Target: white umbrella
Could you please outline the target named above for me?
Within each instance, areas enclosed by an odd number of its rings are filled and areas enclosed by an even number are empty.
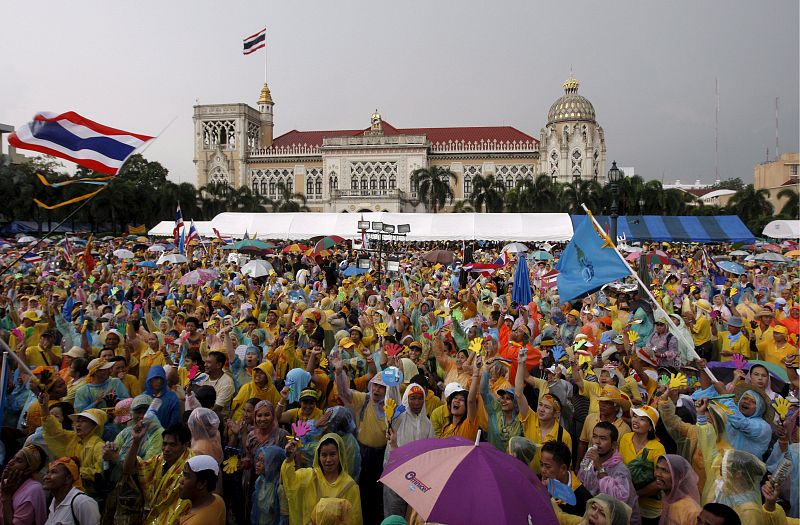
[[[188,259],[184,255],[180,254],[166,254],[161,256],[158,260],[156,264],[161,265],[167,263],[177,264],[182,263],[187,263]]]
[[[729,253],[732,256],[746,256],[750,255],[750,253],[746,251],[742,250],[735,250]]]
[[[118,249],[113,252],[113,255],[121,259],[132,259],[134,258],[134,254],[132,251],[125,249]]]
[[[38,240],[34,237],[30,236],[22,236],[24,237],[20,237],[17,241],[19,243],[28,243],[37,241]]]
[[[766,252],[756,255],[754,258],[755,261],[770,262],[784,263],[789,262],[787,258],[780,254],[772,252]]]
[[[638,253],[643,251],[642,247],[636,246],[632,246],[625,244],[619,244],[619,249],[628,253]]]
[[[148,247],[146,251],[151,252],[161,252],[165,251],[165,246],[156,244],[149,247]]]
[[[530,250],[525,244],[516,242],[512,242],[514,243],[510,243],[503,247],[502,252],[516,253],[526,252]]]
[[[263,260],[252,260],[241,267],[241,272],[244,274],[254,278],[268,275],[273,269],[272,265],[268,262]]]

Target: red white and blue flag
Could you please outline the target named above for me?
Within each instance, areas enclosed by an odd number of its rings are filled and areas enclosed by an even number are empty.
[[[212,227],[212,229],[217,238],[221,241],[226,244],[230,242],[233,239],[229,236],[222,236],[219,231],[215,228]]]
[[[179,236],[184,226],[184,222],[179,202],[176,211],[175,222],[175,226],[173,230],[174,245],[177,247],[179,242]]]
[[[243,54],[247,55],[251,54],[261,48],[265,47],[266,32],[266,28],[265,28],[255,34],[248,37],[244,39],[243,44]]]
[[[71,264],[73,262],[74,256],[73,249],[69,239],[65,233],[63,250],[66,261]]]
[[[493,265],[505,266],[510,263],[509,262],[509,258],[507,252],[503,251],[500,255],[494,262]]]
[[[40,262],[44,259],[41,256],[33,252],[26,252],[23,256],[23,258],[27,263],[31,264]]]
[[[22,126],[9,135],[9,144],[19,149],[26,149],[65,159],[92,170],[109,175],[116,175],[128,157],[154,137],[138,134],[109,127],[90,120],[74,112],[59,113],[41,112],[35,115],[33,121]]]
[[[200,237],[198,232],[192,219],[190,223],[190,227],[186,241],[188,245],[191,241],[195,239],[199,240]]]

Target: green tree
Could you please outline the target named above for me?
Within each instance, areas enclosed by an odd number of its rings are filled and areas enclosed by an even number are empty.
[[[594,212],[603,208],[602,204],[604,200],[602,195],[603,189],[598,182],[591,180],[577,179],[565,186],[563,194],[563,201],[566,209],[563,211],[573,214],[585,214],[582,204],[585,204],[588,208]],[[609,198],[609,207],[611,202]]]
[[[724,189],[728,189],[736,191],[740,191],[745,187],[744,183],[740,177],[735,177],[722,180],[709,187],[713,190]]]
[[[800,219],[800,197],[797,190],[794,188],[788,187],[780,190],[777,195],[779,200],[786,198],[786,202],[782,206],[779,214],[782,218],[791,219]]]
[[[470,201],[473,207],[476,212],[482,212],[499,213],[503,211],[505,203],[506,188],[503,182],[492,175],[476,175],[473,180],[473,186]]]
[[[276,184],[277,194],[277,198],[268,202],[268,206],[270,206],[273,212],[300,212],[309,211],[305,196],[300,193],[293,192],[283,183]]]
[[[768,201],[769,193],[766,189],[760,189],[756,190],[752,184],[749,184],[732,196],[726,208],[738,216],[752,232],[760,232],[765,224],[771,220],[773,215],[774,210],[773,205]]]
[[[420,168],[415,170],[411,175],[411,181],[412,187],[416,188],[419,201],[424,204],[427,209],[436,214],[441,209],[449,202],[453,202],[454,198],[454,193],[450,182],[457,184],[457,175],[448,169],[437,166],[430,166],[427,168]]]
[[[452,213],[473,213],[474,211],[468,199],[463,199],[465,200],[460,200],[455,202],[452,209]]]

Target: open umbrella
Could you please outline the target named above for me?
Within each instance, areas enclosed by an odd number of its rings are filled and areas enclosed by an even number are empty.
[[[529,254],[529,257],[535,260],[540,261],[549,260],[554,259],[552,255],[546,251],[542,250],[538,250]]]
[[[165,251],[165,247],[162,245],[157,244],[149,247],[148,247],[146,251],[151,252],[161,252]]]
[[[349,266],[341,273],[346,277],[351,277],[368,273],[369,269],[360,268],[356,266]]]
[[[424,254],[422,257],[423,260],[431,263],[450,264],[454,261],[454,252],[447,250],[433,250]]]
[[[261,277],[269,275],[271,271],[274,271],[272,266],[269,262],[262,260],[252,260],[241,267],[241,272],[254,278]]]
[[[237,251],[246,252],[259,252],[264,250],[276,248],[276,246],[272,244],[268,243],[255,239],[244,239],[237,242],[233,245]]]
[[[743,369],[748,372],[752,366],[756,364],[763,365],[767,370],[773,382],[772,387],[773,390],[780,390],[788,381],[788,375],[785,369],[773,363],[759,360],[752,360],[745,363]],[[727,382],[733,380],[733,372],[736,368],[735,362],[731,361],[722,362],[714,361],[709,361],[708,366],[715,374],[720,381]],[[780,384],[775,384],[775,381],[780,382]]]
[[[421,515],[424,521],[451,524],[481,523],[490,524],[521,524],[554,525],[558,523],[546,488],[527,465],[510,455],[502,452],[489,443],[476,443],[461,437],[452,437],[443,439],[424,439],[415,441],[393,450],[380,481],[393,490]]]
[[[723,270],[730,273],[738,275],[745,274],[746,272],[745,268],[737,263],[730,261],[726,261],[722,260],[717,262],[717,265]]]
[[[189,262],[185,255],[181,254],[165,254],[158,259],[157,264],[160,265],[167,263],[177,264]]]
[[[784,255],[787,257],[800,257],[800,250],[791,250]]]
[[[510,243],[503,247],[502,252],[517,253],[524,252],[528,252],[529,248],[525,244],[517,242],[512,242],[514,243]]]
[[[768,252],[755,255],[754,261],[765,262],[784,263],[788,262],[788,259],[779,253]]]
[[[296,243],[288,245],[281,250],[281,253],[289,253],[298,254],[306,252],[310,248],[303,244],[298,244]]]
[[[147,260],[148,261],[143,261],[136,263],[136,267],[154,268],[158,265],[153,261]]]
[[[750,255],[750,253],[746,251],[742,250],[735,250],[729,253],[732,256],[746,256]]]
[[[125,249],[118,249],[113,252],[114,256],[121,259],[130,259],[134,258],[134,254],[132,251]]]
[[[38,240],[34,237],[30,236],[24,236],[17,239],[17,242],[22,244],[27,243],[35,242]]]
[[[318,252],[324,249],[329,249],[333,248],[337,244],[342,243],[347,240],[342,237],[338,236],[330,236],[324,237],[315,243],[314,247],[314,251]]]
[[[512,300],[521,305],[526,305],[532,301],[532,294],[530,280],[530,274],[528,268],[526,256],[518,255],[517,258],[517,266],[515,271],[512,292]]]
[[[178,280],[178,284],[183,285],[197,285],[212,281],[218,278],[220,273],[215,270],[203,269],[196,269],[185,274]]]

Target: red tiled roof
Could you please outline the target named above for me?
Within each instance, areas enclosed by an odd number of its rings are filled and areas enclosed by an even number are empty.
[[[446,143],[450,141],[480,142],[482,140],[488,141],[495,140],[501,142],[528,142],[539,143],[537,139],[511,126],[452,127],[448,128],[396,128],[387,122],[382,121],[382,130],[386,136],[409,135],[426,135],[431,143]],[[358,136],[363,135],[369,128],[357,130],[299,131],[294,129],[274,139],[273,146],[291,146],[298,145],[321,146],[325,137]]]
[[[798,185],[798,178],[796,177],[792,177],[786,181],[781,185],[783,186],[791,186]]]

